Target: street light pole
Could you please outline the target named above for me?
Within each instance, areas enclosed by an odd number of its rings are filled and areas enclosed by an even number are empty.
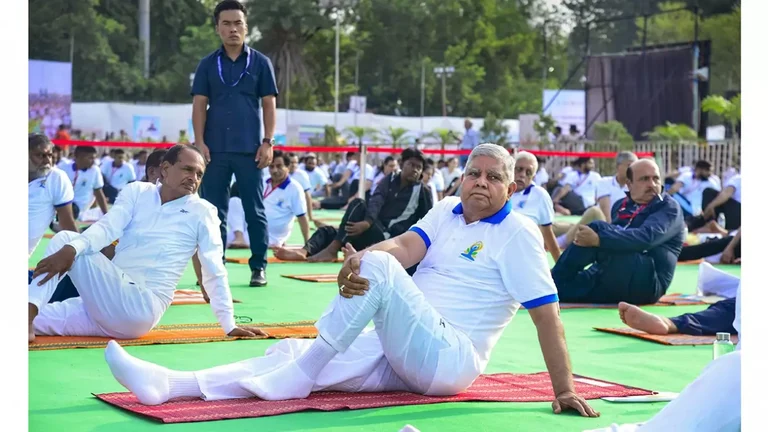
[[[336,14],[336,23],[335,46],[335,77],[334,108],[334,126],[338,131],[338,123],[339,101],[339,68],[340,46],[340,15],[337,7]]]
[[[452,65],[447,67],[442,66],[440,67],[435,67],[434,72],[437,76],[441,78],[442,84],[442,111],[443,117],[447,117],[446,92],[446,76],[450,77],[454,73],[455,69]]]
[[[425,63],[422,59],[421,76],[421,83],[420,106],[420,130],[423,134],[424,130],[424,115],[425,93]]]

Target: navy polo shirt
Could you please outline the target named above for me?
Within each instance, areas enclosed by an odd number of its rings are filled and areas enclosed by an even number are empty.
[[[259,109],[261,98],[278,94],[273,67],[269,59],[263,54],[245,45],[244,50],[234,62],[228,57],[223,46],[201,60],[195,74],[191,94],[206,96],[209,104],[204,132],[204,140],[211,153],[242,153],[255,154],[262,140],[261,121]]]

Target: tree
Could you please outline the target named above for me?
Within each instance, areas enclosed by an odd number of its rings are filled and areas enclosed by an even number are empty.
[[[345,132],[352,137],[356,138],[358,145],[361,145],[366,137],[372,140],[376,140],[378,137],[378,130],[368,127],[353,126],[346,129],[345,128]]]
[[[404,128],[398,127],[394,127],[390,126],[390,127],[383,131],[382,131],[386,136],[393,147],[398,147],[406,143],[408,139],[406,135],[408,134],[408,130]]]
[[[667,121],[666,124],[657,126],[652,131],[643,133],[643,135],[647,137],[652,141],[663,141],[675,143],[696,142],[698,137],[696,131],[684,124],[673,124]]]
[[[452,130],[443,128],[437,128],[430,133],[425,135],[437,139],[440,145],[441,150],[445,150],[446,145],[454,143],[457,141],[456,135]]]
[[[739,137],[737,131],[737,125],[741,119],[741,94],[738,94],[729,100],[719,95],[711,95],[704,99],[702,103],[702,110],[706,112],[713,112],[717,114],[729,123],[735,139],[738,143]]]
[[[480,129],[481,138],[482,142],[491,142],[503,146],[507,145],[509,141],[507,141],[509,130],[508,126],[503,123],[503,119],[501,119],[489,112],[485,117],[483,125]]]
[[[547,114],[541,114],[538,122],[534,123],[534,129],[539,136],[539,141],[541,145],[546,145],[550,144],[549,138],[551,133],[553,133],[556,125],[556,122],[552,116]]]
[[[614,120],[606,122],[596,123],[594,126],[594,133],[595,141],[599,143],[605,143],[618,144],[619,150],[632,150],[634,146],[634,141],[632,136],[621,122]]]

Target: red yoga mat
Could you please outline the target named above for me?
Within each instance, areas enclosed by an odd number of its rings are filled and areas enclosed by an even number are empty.
[[[313,393],[309,398],[284,401],[267,401],[256,398],[224,400],[207,402],[197,398],[181,398],[156,406],[142,406],[130,392],[101,394],[95,396],[106,403],[163,423],[180,423],[271,416],[311,410],[325,411],[352,410],[396,406],[429,404],[451,402],[548,402],[554,399],[548,372],[531,374],[512,374],[506,373],[480,376],[465,392],[450,397],[434,397],[405,392],[361,393],[326,392]],[[575,390],[586,399],[595,399],[603,397],[618,397],[652,395],[651,391],[595,379],[574,375]]]

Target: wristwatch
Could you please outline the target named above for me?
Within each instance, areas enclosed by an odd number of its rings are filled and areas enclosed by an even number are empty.
[[[276,141],[272,138],[265,138],[262,140],[262,144],[265,144],[270,146],[274,146],[275,142]]]

